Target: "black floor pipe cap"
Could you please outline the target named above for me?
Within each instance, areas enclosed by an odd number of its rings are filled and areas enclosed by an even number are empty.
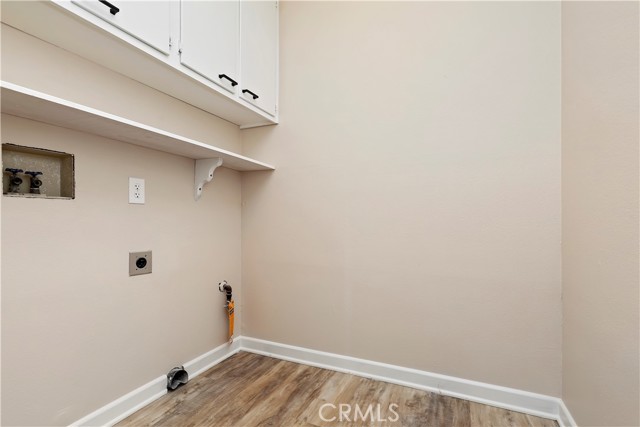
[[[187,371],[182,367],[176,367],[171,369],[167,375],[167,388],[170,390],[174,390],[181,385],[186,384],[189,380]]]

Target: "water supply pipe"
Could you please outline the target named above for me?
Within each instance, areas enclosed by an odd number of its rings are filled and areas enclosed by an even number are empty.
[[[234,324],[234,317],[235,319],[234,310],[235,304],[232,298],[232,288],[225,279],[218,285],[220,292],[225,292],[226,296],[226,300],[225,309],[227,313],[228,319],[228,335],[229,343],[233,342]]]

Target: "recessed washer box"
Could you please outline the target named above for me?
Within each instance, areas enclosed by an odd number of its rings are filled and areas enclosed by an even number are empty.
[[[142,252],[129,252],[129,276],[133,276],[137,275],[148,274],[152,272],[152,251],[146,251]]]
[[[24,146],[8,143],[2,143],[3,192],[4,196],[17,197],[56,199],[75,199],[74,155],[48,149]],[[21,182],[12,193],[10,190],[10,180],[13,176],[5,170],[10,169],[16,171],[16,176]],[[40,184],[36,192],[31,191],[29,172],[36,174]]]

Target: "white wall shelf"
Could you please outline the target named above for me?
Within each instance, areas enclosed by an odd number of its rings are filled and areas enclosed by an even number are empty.
[[[121,117],[7,82],[2,81],[0,95],[2,113],[12,115],[109,138],[148,148],[199,160],[203,159],[220,158],[224,167],[239,171],[262,171],[275,170],[274,166],[220,148],[174,134]]]

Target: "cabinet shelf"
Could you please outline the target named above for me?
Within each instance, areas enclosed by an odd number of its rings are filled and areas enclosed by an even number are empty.
[[[223,161],[221,166],[238,171],[262,171],[275,170],[274,166],[220,148],[174,134],[121,117],[7,82],[1,81],[0,86],[1,109],[2,113],[46,123],[61,127],[84,132],[198,160],[202,159],[219,158]]]

